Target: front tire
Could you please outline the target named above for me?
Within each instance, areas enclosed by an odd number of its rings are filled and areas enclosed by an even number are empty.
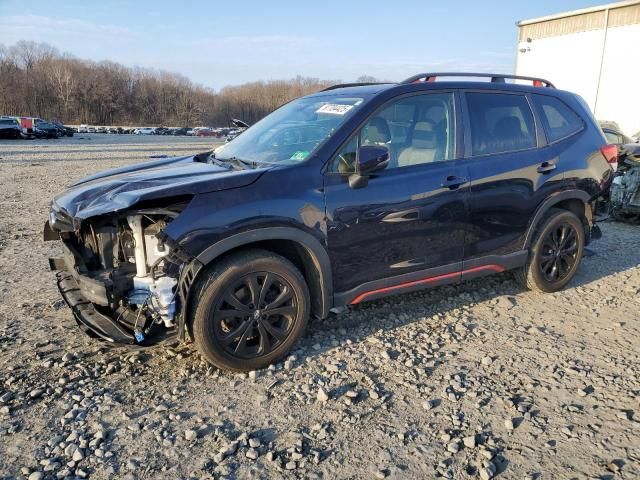
[[[256,249],[235,254],[225,258],[211,268],[195,286],[192,331],[197,348],[209,362],[220,368],[237,372],[244,372],[263,368],[283,357],[292,347],[305,330],[309,315],[309,294],[307,285],[300,271],[288,260],[271,252]]]
[[[550,293],[560,290],[566,286],[574,276],[580,264],[583,254],[585,243],[585,230],[581,221],[573,212],[557,209],[551,209],[539,227],[533,240],[529,259],[526,265],[515,272],[516,279],[526,288],[536,291]]]

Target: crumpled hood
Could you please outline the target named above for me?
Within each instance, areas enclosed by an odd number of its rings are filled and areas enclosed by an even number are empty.
[[[199,161],[198,155],[157,160],[104,171],[78,181],[55,198],[52,207],[53,211],[61,211],[74,219],[74,225],[78,225],[81,220],[94,216],[119,211],[130,207],[141,201],[146,200],[224,190],[248,185],[256,181],[266,168],[238,171]]]

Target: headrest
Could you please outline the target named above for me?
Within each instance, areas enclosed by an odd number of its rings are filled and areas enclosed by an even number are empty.
[[[433,126],[434,125],[430,122],[423,121],[416,123],[412,138],[411,146],[415,148],[426,149],[435,149],[437,145],[436,137]]]
[[[391,136],[389,127],[385,119],[380,117],[373,117],[363,129],[362,138],[362,143],[366,145],[369,144],[383,144],[391,141]]]

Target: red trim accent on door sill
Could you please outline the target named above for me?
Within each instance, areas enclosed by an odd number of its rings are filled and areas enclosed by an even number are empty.
[[[398,289],[406,288],[417,285],[424,284],[465,274],[486,270],[491,270],[497,273],[504,271],[504,268],[498,265],[484,265],[456,272],[426,278],[409,282],[402,283],[397,285],[386,287],[365,292],[357,296],[357,297],[349,303],[353,305],[359,303],[367,297],[373,295],[383,293],[391,292]]]

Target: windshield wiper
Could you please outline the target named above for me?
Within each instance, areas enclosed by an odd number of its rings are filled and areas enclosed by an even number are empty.
[[[233,166],[229,164],[224,163],[219,159],[217,159],[214,152],[212,152],[209,156],[209,162],[215,165],[225,168],[229,169],[233,169]]]
[[[232,156],[233,157],[226,158],[216,159],[222,162],[226,162],[236,166],[242,169],[248,167],[253,169],[257,168],[259,164],[255,161],[242,159]]]

